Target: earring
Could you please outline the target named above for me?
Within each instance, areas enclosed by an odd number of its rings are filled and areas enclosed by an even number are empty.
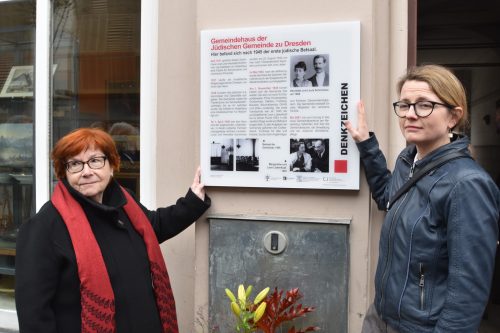
[[[453,138],[453,133],[451,129],[452,128],[448,129],[448,136],[450,139]]]

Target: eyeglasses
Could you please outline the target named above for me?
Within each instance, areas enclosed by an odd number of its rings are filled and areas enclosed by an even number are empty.
[[[419,101],[414,103],[410,103],[399,101],[393,103],[394,110],[397,116],[401,118],[405,118],[407,113],[413,105],[414,111],[417,116],[422,118],[427,117],[432,113],[436,105],[444,106],[450,109],[456,108],[454,106],[444,103],[429,101]]]
[[[85,162],[76,160],[67,162],[65,165],[68,172],[72,173],[76,173],[80,172],[84,169],[84,165],[86,164],[92,169],[99,169],[103,168],[108,157],[104,156],[97,156],[99,157],[94,157]]]

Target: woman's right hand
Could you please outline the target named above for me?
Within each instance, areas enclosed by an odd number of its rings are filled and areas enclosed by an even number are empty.
[[[346,128],[354,140],[355,142],[359,142],[369,139],[369,133],[364,105],[363,101],[358,101],[358,126],[356,129],[349,120],[344,122]]]
[[[205,199],[205,192],[204,185],[201,181],[201,168],[199,165],[196,171],[193,182],[191,186],[191,191],[200,198],[200,199],[204,201]]]

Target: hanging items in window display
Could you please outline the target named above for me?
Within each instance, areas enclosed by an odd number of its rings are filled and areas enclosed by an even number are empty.
[[[0,235],[2,235],[5,231],[9,230],[12,224],[13,218],[11,207],[10,198],[8,191],[5,188],[2,195],[2,200],[0,204]]]

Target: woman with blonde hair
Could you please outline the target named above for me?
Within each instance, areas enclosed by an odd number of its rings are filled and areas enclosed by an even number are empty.
[[[394,113],[398,117],[401,131],[409,145],[398,156],[394,170],[390,172],[374,134],[369,133],[363,103],[358,106],[358,128],[346,121],[346,127],[357,144],[373,198],[380,209],[387,210],[380,237],[379,256],[375,280],[375,300],[365,316],[362,333],[383,332],[454,332],[473,333],[477,332],[489,295],[498,237],[498,223],[500,200],[498,188],[490,177],[470,156],[468,138],[453,132],[465,125],[468,117],[465,92],[460,82],[451,71],[441,66],[427,65],[411,68],[398,82],[399,100],[393,103]]]

